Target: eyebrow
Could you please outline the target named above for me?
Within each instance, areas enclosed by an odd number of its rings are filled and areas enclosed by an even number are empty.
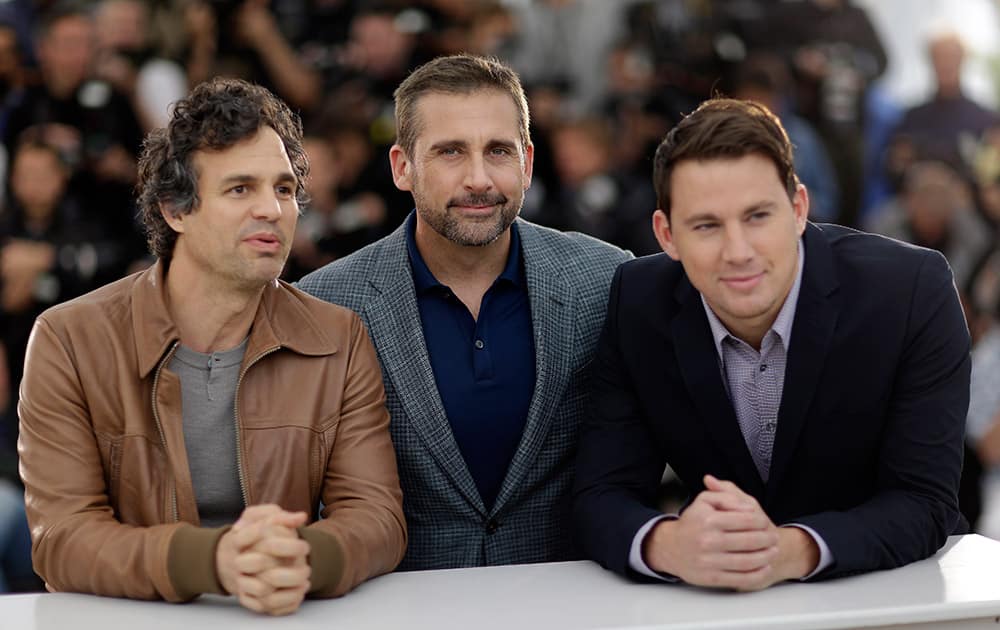
[[[767,200],[763,200],[746,207],[740,214],[741,218],[762,210],[767,209],[771,209],[776,206],[775,202]],[[706,221],[713,221],[717,222],[720,220],[718,216],[710,212],[704,212],[687,218],[683,222],[684,225],[691,225]]]
[[[219,184],[224,187],[241,184],[249,184],[261,181],[263,178],[255,175],[245,174],[235,174],[224,177]],[[274,180],[282,183],[293,182],[297,182],[296,177],[291,173],[286,171],[279,174]]]
[[[435,143],[430,146],[428,152],[435,153],[447,149],[466,149],[470,144],[463,140],[444,140]],[[508,148],[512,150],[517,150],[517,144],[514,140],[494,138],[487,141],[485,145],[487,149],[499,147]]]

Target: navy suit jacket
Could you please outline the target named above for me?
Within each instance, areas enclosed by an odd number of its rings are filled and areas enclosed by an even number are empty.
[[[583,551],[605,567],[629,576],[629,547],[640,526],[659,513],[653,504],[664,466],[668,462],[694,496],[704,488],[700,479],[707,473],[731,481],[756,498],[775,524],[794,522],[812,527],[827,543],[835,560],[822,577],[895,567],[930,556],[943,545],[948,535],[967,531],[957,505],[970,377],[969,335],[949,266],[940,253],[838,226],[808,224],[804,237],[805,255],[803,278],[791,335],[769,480],[763,483],[753,463],[722,380],[718,357],[700,295],[688,280],[681,265],[660,254],[622,264],[613,281],[606,322],[596,355],[594,408],[581,439],[574,494],[574,520]]]

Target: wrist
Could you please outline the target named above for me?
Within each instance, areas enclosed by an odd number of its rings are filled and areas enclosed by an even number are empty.
[[[677,524],[676,519],[669,519],[658,522],[647,534],[641,544],[641,556],[643,561],[653,572],[677,575],[673,561],[674,555],[671,550],[672,543],[674,538],[674,530]]]
[[[784,579],[800,579],[812,573],[818,565],[820,560],[820,551],[816,542],[810,534],[799,526],[778,527],[778,546],[779,550],[777,562],[778,574]]]

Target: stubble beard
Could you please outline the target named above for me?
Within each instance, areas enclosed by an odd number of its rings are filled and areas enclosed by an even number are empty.
[[[474,247],[485,247],[497,240],[511,225],[518,215],[523,198],[510,199],[501,195],[485,195],[471,196],[459,201],[455,200],[449,201],[443,210],[433,209],[422,196],[413,192],[417,212],[421,219],[434,231],[449,241],[461,246]],[[453,205],[477,205],[491,203],[498,205],[498,212],[490,216],[479,219],[463,218],[451,210]]]

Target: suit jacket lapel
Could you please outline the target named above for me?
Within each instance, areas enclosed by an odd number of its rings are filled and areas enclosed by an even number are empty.
[[[763,497],[764,486],[748,449],[732,405],[724,387],[717,352],[699,294],[685,278],[679,285],[675,295],[682,305],[678,313],[670,324],[675,353],[682,377],[698,411],[714,442],[723,454],[723,460],[731,467],[733,474],[732,480],[746,492],[757,497]],[[672,411],[665,408],[664,415],[669,421]],[[698,480],[684,480],[695,486],[702,481]],[[726,476],[724,472],[718,470],[717,475]]]
[[[788,350],[782,396],[766,494],[768,502],[774,498],[794,452],[803,426],[807,419],[806,414],[820,380],[826,361],[841,305],[831,249],[818,227],[809,223],[805,237],[805,266]]]
[[[370,281],[376,292],[364,308],[365,317],[384,370],[398,395],[405,412],[405,418],[423,441],[428,452],[438,463],[466,499],[483,514],[485,509],[475,484],[456,443],[436,385],[423,334],[405,241],[406,222],[384,242],[384,246],[374,253],[375,260]]]
[[[517,489],[533,464],[550,428],[555,409],[571,376],[572,365],[574,324],[572,311],[573,289],[565,280],[560,267],[550,258],[533,225],[517,220],[531,309],[534,341],[536,378],[525,427],[519,446],[512,460],[493,508],[494,513],[498,512]]]

